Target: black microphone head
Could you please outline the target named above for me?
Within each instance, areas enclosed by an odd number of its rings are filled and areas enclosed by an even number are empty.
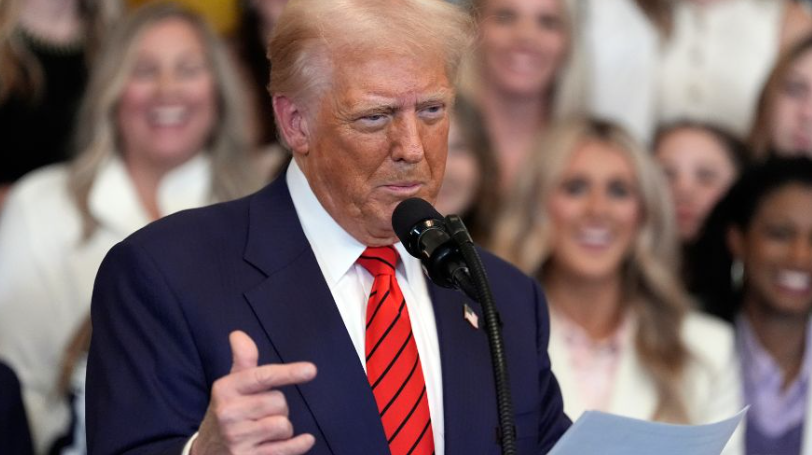
[[[409,233],[416,224],[429,219],[444,220],[441,214],[428,202],[420,198],[411,198],[405,200],[398,204],[393,213],[392,220],[392,225],[396,234],[403,244],[406,245],[410,243],[410,238]]]

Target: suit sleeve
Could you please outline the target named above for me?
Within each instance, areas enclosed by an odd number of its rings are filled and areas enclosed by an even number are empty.
[[[177,295],[169,284],[169,280],[143,248],[130,241],[126,241],[113,248],[105,259],[97,276],[91,308],[93,331],[87,374],[87,438],[89,454],[134,453],[143,454],[180,453],[188,439],[196,432],[208,405],[209,394],[204,371],[188,324]]]
[[[0,362],[0,410],[0,428],[4,429],[0,433],[0,453],[25,455],[34,454],[25,410],[20,392],[20,384],[12,369]]]
[[[571,421],[563,411],[563,400],[558,383],[551,369],[551,364],[548,352],[549,337],[550,333],[549,315],[547,304],[539,285],[534,280],[533,289],[537,312],[537,350],[539,370],[539,379],[541,402],[541,415],[539,423],[539,454],[547,454],[564,433],[571,425]]]

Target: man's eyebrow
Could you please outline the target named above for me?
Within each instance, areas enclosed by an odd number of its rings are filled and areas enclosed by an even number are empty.
[[[381,98],[372,97],[372,99],[360,100],[347,107],[345,112],[351,114],[361,114],[369,112],[394,112],[402,108],[405,103],[401,100],[381,97]],[[448,103],[452,95],[452,91],[447,89],[442,89],[419,97],[416,105],[419,109],[426,106],[441,103]]]

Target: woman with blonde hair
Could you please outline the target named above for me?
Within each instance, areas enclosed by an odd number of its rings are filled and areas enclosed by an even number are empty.
[[[559,104],[561,74],[569,53],[571,30],[565,0],[472,0],[471,10],[478,27],[478,42],[475,51],[465,63],[462,76],[461,91],[480,109],[500,167],[500,187],[505,188],[513,179],[536,137],[552,120]]]
[[[69,0],[56,2],[51,0],[3,0],[0,4],[0,125],[2,125],[4,158],[0,163],[0,203],[8,187],[26,173],[41,166],[69,158],[69,138],[75,122],[78,106],[87,82],[88,71],[101,43],[121,11],[121,2],[117,0]]]
[[[248,142],[240,96],[242,92],[223,44],[200,17],[172,4],[152,4],[132,14],[115,29],[101,52],[81,108],[76,144],[79,155],[70,165],[52,165],[30,174],[11,190],[0,224],[0,352],[20,375],[38,452],[44,451],[67,426],[69,415],[57,386],[64,351],[73,335],[87,317],[95,272],[109,248],[152,220],[180,210],[235,198],[255,190],[262,183],[250,167]]]
[[[584,410],[597,409],[643,419],[692,424],[714,422],[739,411],[738,379],[731,327],[691,310],[687,298],[676,277],[678,246],[667,186],[658,168],[646,151],[617,126],[602,121],[576,120],[551,128],[523,167],[495,235],[495,251],[544,283],[551,311],[551,336],[549,348],[553,369],[560,382],[567,415],[576,420]],[[725,453],[740,453],[736,438]]]

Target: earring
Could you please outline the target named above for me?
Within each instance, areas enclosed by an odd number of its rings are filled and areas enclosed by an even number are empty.
[[[734,259],[731,264],[730,271],[730,276],[732,287],[735,289],[740,289],[743,283],[744,277],[744,267],[742,261],[738,259]]]

